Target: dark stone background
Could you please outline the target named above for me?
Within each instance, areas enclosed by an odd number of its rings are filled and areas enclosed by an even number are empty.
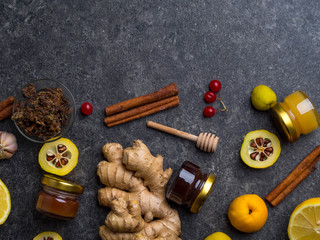
[[[18,137],[19,149],[12,159],[0,161],[0,177],[9,189],[12,201],[12,209],[8,219],[0,228],[0,239],[31,239],[42,231],[56,231],[65,239],[99,239],[98,229],[103,223],[108,210],[98,205],[97,192],[102,186],[96,176],[96,166],[102,158],[101,147],[108,142],[119,142],[125,147],[130,146],[133,139],[142,139],[153,153],[162,155],[165,160],[164,165],[176,171],[185,159],[200,166],[204,172],[214,171],[218,178],[213,190],[199,214],[190,214],[186,208],[172,204],[179,212],[182,223],[182,240],[202,239],[216,231],[223,231],[233,239],[263,240],[268,239],[286,240],[289,217],[296,205],[311,197],[319,197],[320,185],[320,175],[318,169],[278,206],[273,208],[268,204],[269,214],[267,222],[261,231],[251,234],[241,233],[232,227],[227,216],[228,206],[234,198],[247,193],[254,193],[264,198],[320,141],[320,130],[315,131],[291,144],[282,139],[270,119],[268,112],[258,112],[251,106],[250,95],[253,88],[260,84],[269,85],[276,93],[280,102],[284,97],[297,90],[304,90],[320,109],[320,0],[260,0],[256,1],[242,0],[208,1],[200,0],[158,1],[126,1],[122,0],[106,1],[85,1],[1,0],[0,5],[0,79],[1,85],[0,100],[12,95],[24,84],[38,78],[51,78],[62,82],[68,86],[74,94],[77,105],[77,116],[73,127],[67,137],[75,142],[80,152],[78,165],[67,177],[85,185],[85,193],[80,197],[81,205],[77,217],[69,222],[47,219],[35,211],[35,203],[42,173],[36,157],[42,144],[35,144],[23,138],[9,119],[0,123],[0,129],[14,133]],[[179,107],[112,128],[107,128],[103,122],[105,106],[124,100],[149,93],[173,82],[177,82],[181,103]],[[278,135],[281,141],[282,151],[278,160],[272,167],[262,170],[251,169],[241,162],[239,153],[244,136],[248,131],[266,129]],[[146,120],[152,120],[196,135],[205,131],[214,133],[222,139],[215,154],[202,153],[193,143],[146,127]],[[220,113],[209,119],[203,117],[202,112],[206,104],[202,98],[211,79],[219,79],[223,86],[221,93],[229,111]],[[79,112],[80,105],[87,100],[94,106],[93,114],[84,118]],[[216,101],[213,106],[220,106]]]

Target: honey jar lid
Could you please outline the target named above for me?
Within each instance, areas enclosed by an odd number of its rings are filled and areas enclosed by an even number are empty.
[[[49,174],[44,174],[42,178],[41,183],[45,185],[53,188],[71,193],[75,193],[79,194],[83,193],[84,187],[66,179]]]
[[[283,135],[287,138],[289,142],[293,142],[297,140],[298,140],[299,136],[291,119],[289,115],[283,108],[280,103],[277,103],[276,105],[271,108],[271,114],[273,119],[276,126]]]
[[[210,173],[202,188],[200,192],[194,201],[190,208],[190,211],[193,213],[198,213],[203,205],[205,201],[209,195],[214,184],[216,179],[216,177],[214,174]]]

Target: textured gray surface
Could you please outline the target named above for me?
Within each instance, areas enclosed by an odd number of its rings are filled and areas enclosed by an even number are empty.
[[[217,1],[188,0],[174,1],[63,1],[1,0],[0,5],[0,81],[1,85],[0,100],[15,93],[18,86],[38,78],[51,78],[65,83],[73,92],[77,105],[77,114],[75,124],[67,137],[73,140],[80,150],[79,164],[67,177],[85,185],[77,218],[67,223],[46,218],[36,212],[35,204],[42,172],[36,158],[42,144],[34,144],[26,140],[19,134],[10,120],[0,122],[0,129],[14,133],[18,138],[19,150],[12,159],[0,161],[0,177],[9,188],[12,200],[12,208],[9,218],[0,228],[1,239],[31,239],[40,232],[51,230],[59,232],[64,239],[99,239],[98,230],[108,211],[97,204],[97,192],[101,186],[96,175],[96,165],[103,158],[100,149],[106,142],[119,142],[125,147],[130,146],[133,139],[142,139],[153,153],[164,156],[166,166],[176,171],[184,160],[192,161],[201,167],[204,172],[214,171],[218,178],[213,191],[199,214],[191,214],[185,208],[172,204],[180,213],[182,224],[182,240],[203,239],[214,231],[223,231],[233,239],[248,239],[261,240],[268,239],[287,240],[287,227],[290,215],[297,204],[311,197],[319,197],[320,187],[320,175],[318,169],[278,206],[274,208],[267,204],[269,211],[267,223],[258,233],[244,234],[233,228],[227,218],[228,205],[236,197],[250,192],[263,197],[277,185],[320,141],[320,130],[301,137],[297,143],[289,144],[281,137],[282,152],[279,159],[272,167],[262,170],[251,169],[242,163],[239,152],[244,137],[247,132],[258,129],[265,129],[279,135],[266,112],[259,112],[253,109],[250,103],[250,93],[255,85],[264,84],[274,89],[280,101],[295,90],[304,90],[320,109],[320,2],[316,0],[277,0],[241,1],[235,0]],[[130,98],[152,92],[175,81],[178,85],[181,103],[179,107],[112,128],[108,128],[103,124],[105,106]],[[216,133],[221,139],[217,152],[213,154],[201,153],[191,142],[145,127],[148,119],[195,134],[206,131]],[[213,118],[205,119],[201,113],[206,104],[202,99],[211,79],[219,79],[223,86],[221,93],[229,111],[216,114]],[[79,113],[81,103],[89,100],[94,106],[94,113],[86,118]]]

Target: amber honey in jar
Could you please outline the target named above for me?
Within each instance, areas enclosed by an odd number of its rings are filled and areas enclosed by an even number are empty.
[[[315,106],[307,94],[302,91],[297,91],[284,98],[283,102],[278,103],[271,108],[271,114],[275,123],[279,130],[286,138],[290,142],[294,142],[298,140],[301,134],[307,134],[313,131],[319,127],[320,123],[320,117],[318,112]]]
[[[189,209],[192,213],[198,213],[200,210],[211,191],[216,179],[215,175],[211,173],[207,174],[202,173],[200,167],[188,161],[184,161],[177,173],[174,177],[172,182],[169,186],[167,192],[166,197],[171,200],[181,205],[187,205]]]
[[[41,181],[42,185],[42,189],[38,195],[36,206],[37,211],[54,218],[65,220],[73,219],[76,215],[79,207],[78,197],[83,191],[84,187],[73,182],[60,177],[55,176],[50,174],[44,174]]]

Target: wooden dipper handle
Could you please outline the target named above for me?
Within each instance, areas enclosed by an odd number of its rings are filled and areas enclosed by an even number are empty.
[[[219,138],[214,135],[215,134],[207,133],[202,133],[198,136],[193,135],[167,126],[150,121],[147,121],[147,126],[167,133],[186,139],[196,142],[196,147],[203,151],[208,152],[215,152],[216,150]]]
[[[193,135],[176,129],[160,124],[150,121],[148,121],[147,124],[147,126],[164,132],[177,136],[183,138],[196,142],[198,140],[198,136]]]

